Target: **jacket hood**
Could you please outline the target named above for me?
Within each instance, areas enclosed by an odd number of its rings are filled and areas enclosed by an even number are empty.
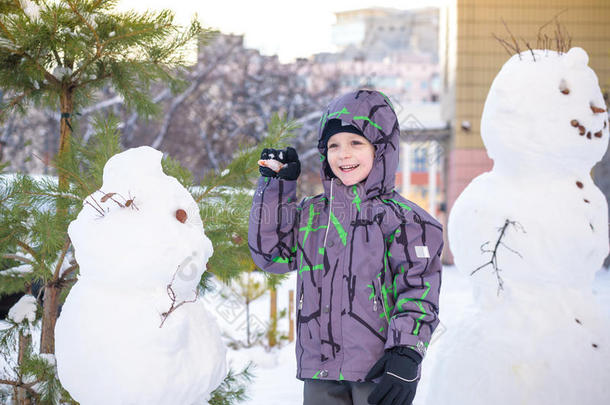
[[[357,90],[343,95],[333,100],[327,107],[322,116],[318,133],[318,146],[321,162],[320,174],[325,190],[325,195],[330,195],[330,185],[332,178],[336,184],[338,180],[331,170],[326,157],[326,150],[325,145],[322,141],[322,135],[327,124],[332,119],[339,119],[356,127],[361,130],[363,134],[375,147],[375,154],[373,166],[367,178],[356,186],[365,192],[359,194],[363,199],[367,199],[392,192],[395,186],[395,175],[399,161],[399,137],[400,131],[397,117],[389,99],[381,92],[369,90]]]

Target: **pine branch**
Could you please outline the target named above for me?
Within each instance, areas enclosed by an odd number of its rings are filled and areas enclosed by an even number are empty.
[[[2,22],[0,19],[0,29],[3,31],[7,38],[13,42],[15,42],[15,38],[14,37],[7,28]]]
[[[209,401],[209,405],[232,405],[236,403],[242,402],[249,398],[246,393],[247,384],[251,383],[254,376],[250,370],[253,366],[253,362],[249,362],[240,373],[236,373],[230,368],[224,380],[216,390],[212,392]]]
[[[13,236],[16,232],[16,230],[14,230],[9,234],[3,238],[0,239],[0,243],[2,243],[12,238]],[[1,200],[0,202],[2,202]]]
[[[2,120],[5,114],[13,108],[19,105],[23,100],[31,95],[33,91],[33,89],[28,89],[22,93],[18,96],[13,97],[9,103],[2,107],[0,111],[0,121]]]
[[[48,165],[56,169],[65,173],[71,178],[79,183],[88,194],[92,194],[92,192],[88,186],[83,182],[79,176],[60,166],[49,162]],[[34,156],[38,159],[43,162],[45,162],[41,157],[34,153],[33,152],[33,156]]]
[[[95,38],[96,48],[96,56],[97,58],[101,57],[101,46],[100,39],[97,32],[94,28],[82,15],[78,10],[76,6],[73,1],[66,0],[67,3],[72,10],[78,17],[89,29],[93,34]]]
[[[34,391],[31,387],[33,386],[32,382],[27,384],[22,382],[3,379],[0,379],[0,384],[8,385],[26,389],[32,393],[37,395],[36,391]]]
[[[66,240],[62,249],[61,252],[59,260],[57,262],[55,270],[54,269],[53,281],[57,281],[60,277],[60,270],[68,250],[71,244],[71,242],[69,236],[66,236]]]
[[[31,246],[19,240],[16,241],[17,245],[19,246],[32,256],[35,260],[37,254],[36,253]]]
[[[108,79],[112,77],[112,74],[108,73],[105,74],[100,76],[95,78],[96,79],[91,79],[80,82],[78,83],[80,84],[75,85],[75,88],[80,88],[89,86],[93,84],[101,83]]]
[[[66,198],[74,200],[80,202],[82,201],[82,199],[75,195],[70,194],[66,193],[58,193],[54,194],[50,193],[32,192],[29,192],[25,191],[23,193],[27,195],[38,196],[45,196],[55,198]]]
[[[79,265],[78,264],[74,264],[64,270],[59,281],[61,283],[65,282],[79,267]]]
[[[108,39],[102,43],[102,50],[108,46],[108,44],[113,43],[111,42],[116,42],[121,39],[125,39],[148,33],[155,32],[161,28],[163,27],[151,27],[153,28],[148,28],[138,31],[133,31],[126,34],[121,35],[113,37]],[[166,28],[170,27],[166,25],[165,28]]]
[[[4,254],[3,253],[2,258],[16,260],[16,261],[20,261],[26,264],[30,264],[33,265],[36,263],[27,258],[19,255],[13,254]]]
[[[269,147],[271,143],[276,147],[294,136],[294,132],[300,125],[294,121],[287,121],[275,113],[269,125],[268,134],[263,142],[258,145],[254,150],[251,146],[239,145],[233,159],[225,168],[230,173],[236,172],[235,168],[239,168],[239,173],[244,177],[248,178],[258,171],[258,166],[256,162],[260,153],[264,147]],[[209,173],[203,180],[200,185],[205,191],[194,199],[198,204],[211,194],[218,187],[227,184],[230,179],[228,176],[219,176],[215,173]]]

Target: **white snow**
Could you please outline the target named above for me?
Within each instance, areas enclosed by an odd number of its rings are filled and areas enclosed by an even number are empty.
[[[251,385],[247,387],[248,398],[243,405],[281,405],[302,403],[303,383],[295,377],[296,373],[295,342],[291,342],[278,350],[267,352],[260,346],[255,346],[251,349],[227,350],[227,361],[238,372],[251,360],[254,364],[253,372],[255,377]],[[445,266],[443,270],[443,280],[440,299],[440,324],[428,351],[422,367],[423,375],[418,387],[414,405],[427,405],[423,401],[428,391],[435,389],[435,378],[430,373],[431,366],[438,360],[439,354],[437,348],[440,342],[446,339],[449,331],[455,328],[459,329],[465,315],[474,309],[475,304],[468,276],[461,273],[453,266]],[[245,310],[243,306],[235,310],[234,296],[222,297],[220,293],[222,284],[214,281],[218,288],[202,297],[212,316],[216,318],[223,332],[237,339],[245,340]],[[600,270],[596,275],[593,286],[593,290],[598,301],[606,311],[606,316],[610,319],[610,270]],[[250,315],[254,324],[269,322],[269,295],[266,294],[251,304]],[[292,272],[288,279],[279,286],[277,292],[279,310],[288,306],[288,291],[295,288],[296,273]],[[287,333],[288,329],[288,319],[279,320],[279,329]],[[0,321],[0,329],[10,326]],[[2,360],[0,356],[0,370],[2,370]]]
[[[535,61],[529,51],[512,57],[503,67],[492,84],[482,115],[481,134],[489,155],[494,161],[494,169],[474,179],[455,202],[449,217],[448,235],[457,268],[472,282],[474,305],[464,309],[460,323],[448,330],[436,347],[437,359],[430,368],[430,383],[433,387],[426,400],[428,404],[481,405],[536,404],[543,405],[576,403],[587,405],[606,403],[610,397],[610,388],[605,382],[610,380],[610,322],[592,290],[594,278],[608,252],[608,206],[604,196],[591,179],[590,170],[606,151],[609,137],[606,112],[598,113],[593,107],[606,109],[595,73],[587,66],[588,58],[584,50],[574,48],[564,54],[548,51],[535,51]]]
[[[39,19],[40,15],[40,8],[37,4],[32,1],[28,0],[21,0],[23,11],[31,20],[35,20]]]
[[[13,305],[9,310],[8,314],[8,318],[17,323],[21,323],[26,319],[30,324],[35,321],[37,305],[36,299],[34,296],[26,294],[21,297],[18,302]]]
[[[256,366],[253,371],[256,377],[248,388],[249,399],[243,405],[281,405],[302,403],[303,383],[296,378],[295,342],[276,350],[266,353],[260,346],[251,349],[229,350],[227,357],[235,370],[239,370],[251,360]],[[453,266],[445,266],[443,270],[443,281],[440,298],[440,324],[437,328],[422,366],[422,376],[413,405],[438,405],[443,403],[426,402],[427,392],[436,389],[437,380],[432,373],[433,365],[443,360],[445,355],[439,352],[451,335],[461,333],[463,321],[476,307],[469,276],[460,272]],[[217,318],[224,332],[242,340],[246,334],[240,326],[245,318],[239,316],[232,324],[223,321],[222,308],[228,304],[218,295],[212,293],[213,300],[209,306]],[[610,320],[610,270],[600,270],[597,274],[593,285],[597,300],[605,310],[606,317]],[[250,314],[253,318],[268,321],[269,315],[269,294],[252,303]],[[278,289],[278,309],[285,308],[288,304],[288,291],[295,288],[295,272],[288,279],[282,283]],[[505,332],[497,329],[496,331],[481,331],[481,337],[489,335],[499,337]],[[287,332],[288,321],[283,319],[278,327]],[[467,362],[464,367],[469,367]]]
[[[6,270],[2,271],[2,275],[15,275],[17,276],[22,275],[26,273],[31,273],[33,270],[31,265],[29,264],[23,264],[18,266],[12,267]]]
[[[16,44],[12,41],[6,38],[0,37],[0,47],[5,48],[9,50],[18,50],[18,48]]]
[[[72,74],[72,70],[70,68],[61,66],[56,66],[53,70],[52,75],[61,81],[64,77],[68,77]]]
[[[54,354],[46,353],[41,353],[37,355],[37,357],[43,360],[51,366],[56,366],[56,359]]]
[[[79,279],[68,295],[55,329],[57,368],[61,383],[80,404],[193,404],[207,400],[209,393],[221,383],[226,373],[226,350],[218,328],[202,299],[197,298],[196,288],[213,250],[210,240],[206,237],[197,205],[188,191],[175,178],[164,175],[161,165],[162,153],[152,148],[146,146],[127,150],[114,156],[105,164],[102,188],[88,196],[81,212],[69,226],[68,232],[75,249],[75,257],[80,266]]]

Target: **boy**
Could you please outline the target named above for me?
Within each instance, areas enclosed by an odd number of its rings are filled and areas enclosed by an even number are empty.
[[[441,278],[442,226],[421,208],[405,199],[394,190],[394,180],[399,158],[399,124],[390,102],[381,92],[361,90],[343,95],[330,103],[322,117],[318,137],[324,193],[296,203],[296,181],[300,173],[300,163],[294,148],[284,150],[264,149],[260,159],[280,161],[279,171],[262,166],[250,216],[249,244],[254,261],[263,270],[278,273],[297,270],[297,378],[304,380],[304,404],[412,404],[420,374],[420,365],[433,332],[438,324],[438,303]]]

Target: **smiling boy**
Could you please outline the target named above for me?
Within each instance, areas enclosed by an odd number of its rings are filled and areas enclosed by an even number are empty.
[[[343,125],[341,121],[337,119],[332,119],[327,125],[327,129],[323,137],[328,138],[327,145],[327,155],[328,163],[333,173],[347,186],[351,186],[360,182],[367,177],[372,168],[374,158],[375,148],[357,128],[351,125]]]
[[[277,273],[297,271],[297,378],[304,381],[304,405],[412,404],[421,372],[421,365],[432,334],[438,323],[438,304],[441,280],[442,227],[431,215],[399,194],[393,186],[399,161],[400,130],[397,117],[388,98],[379,91],[360,90],[341,95],[328,105],[321,118],[317,144],[321,161],[320,173],[325,192],[296,202],[296,181],[300,173],[300,162],[294,149],[264,149],[260,160],[279,159],[278,172],[262,165],[250,215],[249,245],[253,259],[262,270]]]

